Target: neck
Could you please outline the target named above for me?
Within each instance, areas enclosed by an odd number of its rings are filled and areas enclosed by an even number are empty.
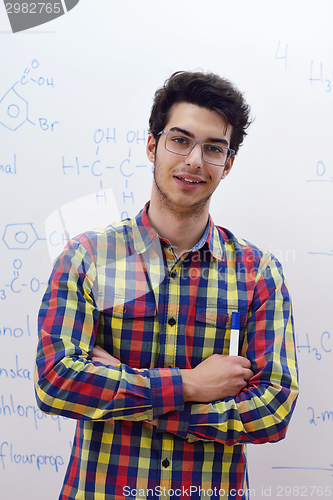
[[[197,213],[195,210],[166,210],[166,207],[159,203],[152,197],[149,207],[148,214],[149,221],[159,235],[160,236],[169,240],[172,245],[176,256],[179,257],[185,252],[191,250],[195,244],[199,241],[206,227],[208,220],[208,208]]]

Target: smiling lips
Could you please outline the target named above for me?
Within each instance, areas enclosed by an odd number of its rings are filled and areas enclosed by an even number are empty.
[[[176,175],[175,178],[182,182],[187,184],[190,185],[196,185],[201,184],[206,182],[200,177],[187,174],[185,175],[187,176]]]

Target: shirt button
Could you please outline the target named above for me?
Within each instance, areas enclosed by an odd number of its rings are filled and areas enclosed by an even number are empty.
[[[167,458],[163,460],[162,464],[165,468],[169,467],[170,463],[168,459]]]
[[[168,321],[168,323],[170,326],[174,326],[176,324],[176,320],[174,318],[170,318]]]
[[[172,279],[176,279],[178,276],[178,275],[177,271],[172,271],[171,273],[171,277]]]

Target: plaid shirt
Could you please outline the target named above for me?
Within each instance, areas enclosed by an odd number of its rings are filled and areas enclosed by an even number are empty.
[[[210,218],[205,237],[193,250],[176,259],[169,242],[160,238],[148,222],[147,205],[134,219],[81,235],[70,242],[55,264],[40,310],[36,378],[36,393],[39,406],[44,412],[77,419],[77,428],[71,457],[60,499],[104,500],[131,498],[204,498],[208,496],[237,499],[248,498],[246,443],[276,442],[284,437],[296,400],[298,390],[292,314],[288,290],[280,265],[273,256],[236,237],[228,231],[214,225]],[[253,375],[246,388],[235,397],[211,403],[184,402],[181,369],[194,367],[213,353],[229,354],[231,314],[234,310],[240,313],[240,354],[251,360]],[[122,361],[116,368],[92,361],[91,353],[96,343]],[[154,428],[148,422],[157,418],[159,424]]]

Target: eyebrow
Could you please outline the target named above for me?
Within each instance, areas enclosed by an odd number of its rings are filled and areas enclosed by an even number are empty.
[[[220,138],[214,138],[212,137],[203,142],[213,143],[217,143],[226,145],[228,148],[229,146],[228,140]],[[184,129],[175,126],[170,129],[172,131],[176,131],[188,136],[194,139],[195,141],[195,137],[194,134]]]

